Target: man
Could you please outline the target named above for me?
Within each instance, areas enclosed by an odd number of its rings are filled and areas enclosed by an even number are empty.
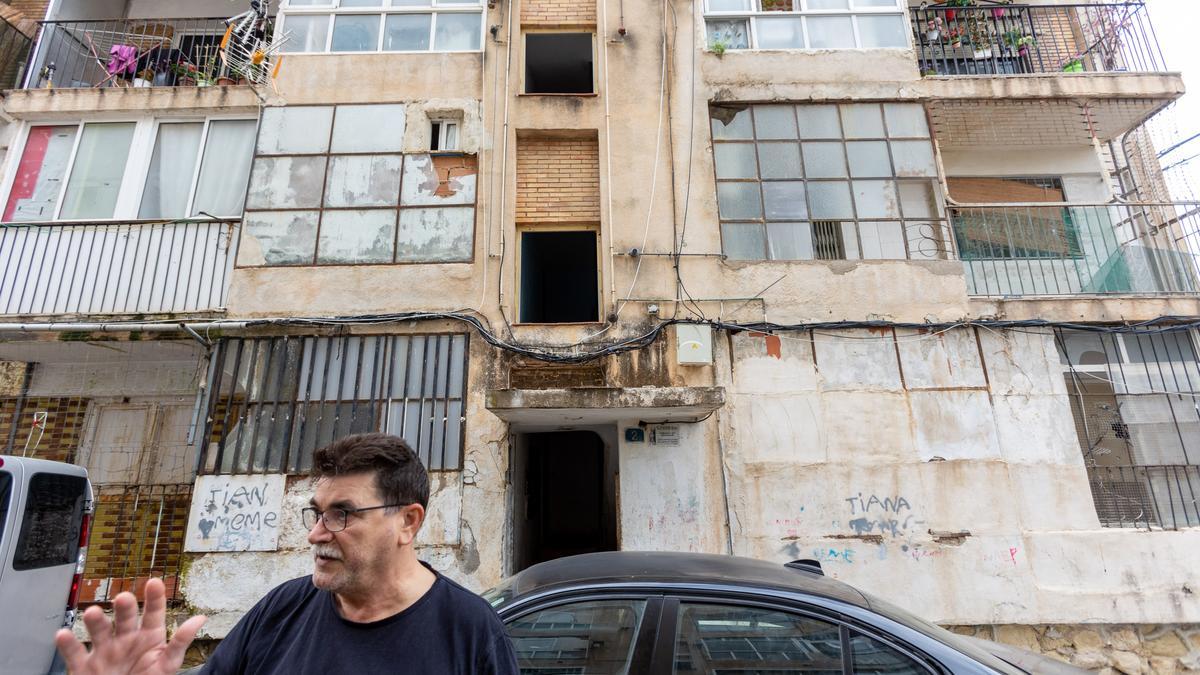
[[[201,672],[208,674],[359,673],[475,673],[518,674],[516,658],[498,617],[482,598],[437,573],[417,558],[412,543],[424,520],[429,491],[427,472],[403,439],[383,434],[364,434],[341,439],[314,453],[315,493],[303,514],[314,556],[314,574],[279,585],[254,606],[219,645]],[[180,626],[171,642],[165,642],[165,603],[162,583],[153,579],[146,587],[146,610],[139,627],[135,598],[126,592],[115,598],[112,625],[95,606],[83,614],[94,645],[90,653],[68,630],[61,630],[55,639],[73,675],[128,673],[152,675],[174,673],[205,617],[193,617]]]

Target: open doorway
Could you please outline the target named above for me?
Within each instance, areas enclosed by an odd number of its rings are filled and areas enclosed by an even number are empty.
[[[517,434],[514,439],[512,460],[514,497],[513,554],[514,572],[544,561],[572,555],[617,549],[617,451],[615,438],[608,441],[595,431],[575,430]]]

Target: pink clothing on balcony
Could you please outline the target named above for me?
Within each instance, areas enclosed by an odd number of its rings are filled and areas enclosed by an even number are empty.
[[[137,60],[137,49],[133,46],[129,45],[117,44],[110,47],[110,57],[107,66],[107,72],[111,75],[134,74]]]

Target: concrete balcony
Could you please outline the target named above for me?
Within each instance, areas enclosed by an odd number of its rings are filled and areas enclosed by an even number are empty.
[[[30,316],[114,315],[127,316],[206,314],[223,311],[240,228],[239,221],[202,219],[170,222],[28,223],[0,225],[0,315]]]
[[[1010,5],[982,1],[969,7],[925,7],[911,9],[914,53],[922,76],[921,93],[928,101],[932,122],[943,145],[1038,145],[1112,140],[1140,124],[1185,93],[1182,78],[1166,66],[1146,8],[1142,2],[1090,4]]]

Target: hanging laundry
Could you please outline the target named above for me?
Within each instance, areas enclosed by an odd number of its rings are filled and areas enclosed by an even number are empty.
[[[116,44],[111,46],[110,51],[110,57],[107,66],[107,72],[111,75],[130,75],[134,74],[137,60],[137,48],[131,45]]]

